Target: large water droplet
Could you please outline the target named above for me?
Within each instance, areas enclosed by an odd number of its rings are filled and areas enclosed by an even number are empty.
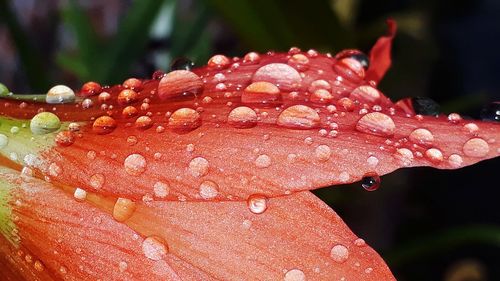
[[[255,214],[261,214],[265,212],[267,208],[268,199],[266,196],[259,194],[253,194],[248,197],[247,201],[247,205],[250,211]]]
[[[302,79],[300,75],[297,70],[290,66],[286,64],[280,63],[272,63],[263,66],[258,69],[254,74],[252,80],[254,82],[264,81],[269,82],[278,86],[281,90],[288,91],[293,91],[298,89],[302,83]]]
[[[100,134],[102,135],[111,133],[117,126],[117,123],[112,117],[108,116],[101,116],[94,121],[93,126],[92,128],[95,133]]]
[[[53,87],[47,92],[46,99],[46,103],[51,104],[70,103],[74,101],[75,99],[75,95],[74,91],[70,88],[64,85],[58,85]]]
[[[131,175],[136,176],[141,174],[145,171],[147,162],[146,161],[146,160],[142,155],[138,154],[130,154],[124,161],[124,167],[126,172]]]
[[[480,158],[485,157],[489,152],[489,147],[488,143],[484,140],[480,138],[473,138],[469,140],[463,145],[463,151],[465,155],[469,157]]]
[[[59,118],[54,114],[50,112],[43,112],[36,114],[31,120],[30,124],[30,128],[33,134],[37,134],[37,135],[50,133],[55,131],[59,129],[61,127],[61,123]]]
[[[294,269],[290,270],[285,273],[283,281],[305,281],[306,279],[304,272],[299,269]]]
[[[239,128],[249,128],[254,127],[257,123],[257,116],[256,112],[252,109],[248,107],[242,106],[234,108],[229,114],[228,119],[228,124],[229,124],[234,127]]]
[[[142,244],[142,250],[145,256],[149,259],[157,261],[163,259],[168,252],[168,248],[166,244],[163,239],[160,238],[155,236],[150,236],[145,239]]]
[[[364,189],[368,191],[374,191],[378,189],[380,185],[381,181],[379,175],[373,172],[369,172],[371,173],[366,173],[363,177],[361,181],[361,184]]]
[[[181,131],[189,131],[193,130],[197,128],[201,125],[202,120],[200,114],[196,110],[189,108],[182,108],[177,110],[170,116],[168,126],[174,130]]]
[[[317,112],[313,109],[307,106],[303,105],[294,105],[287,108],[279,115],[277,120],[277,124],[285,127],[297,129],[308,129],[313,128],[319,126],[320,122],[320,118]]]
[[[116,221],[121,222],[123,222],[130,218],[133,214],[136,208],[136,203],[129,199],[125,198],[118,198],[116,202],[115,203],[113,210],[113,217]]]
[[[334,246],[333,246],[330,253],[331,258],[336,262],[341,263],[343,263],[348,259],[349,255],[349,250],[343,245],[339,244]]]
[[[395,128],[395,124],[391,117],[385,114],[378,112],[373,112],[364,115],[356,124],[356,128],[358,131],[370,134],[387,137],[394,135]]]
[[[207,174],[209,170],[209,161],[202,157],[196,157],[190,161],[188,169],[192,176],[197,177],[201,177]]]
[[[203,88],[203,82],[201,78],[193,72],[185,70],[175,70],[165,75],[160,81],[158,87],[158,96],[162,99],[166,99],[181,96],[188,94],[198,94]]]
[[[379,102],[382,95],[381,94],[376,88],[366,85],[362,85],[353,90],[350,95],[351,99],[365,102],[374,103],[375,103]]]

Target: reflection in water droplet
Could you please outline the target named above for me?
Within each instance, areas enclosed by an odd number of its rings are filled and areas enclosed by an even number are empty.
[[[45,134],[53,132],[57,130],[61,127],[61,123],[59,118],[54,114],[50,112],[43,112],[36,114],[31,120],[30,124],[30,128],[33,134],[42,135],[40,134]]]
[[[124,161],[124,167],[126,172],[131,175],[136,176],[140,175],[141,174],[145,171],[146,167],[146,160],[142,155],[138,154],[130,154]]]
[[[75,99],[75,95],[74,91],[70,88],[64,85],[56,85],[49,90],[46,95],[46,103],[51,104],[69,103],[74,101]]]
[[[257,123],[257,116],[256,112],[252,109],[248,107],[244,106],[234,108],[229,114],[228,119],[228,124],[229,124],[234,127],[239,128],[249,128],[254,127]]]
[[[368,191],[374,191],[378,189],[380,185],[381,181],[379,175],[373,172],[371,172],[364,175],[361,182],[364,189]]]
[[[261,214],[265,212],[268,206],[267,205],[268,199],[266,196],[258,194],[253,194],[248,197],[247,201],[247,205],[250,211],[255,214]]]
[[[154,236],[150,236],[145,239],[142,244],[142,250],[145,256],[149,259],[157,261],[163,259],[168,252],[168,248],[165,242],[161,238]]]
[[[111,117],[109,116],[101,116],[94,121],[92,130],[97,133],[102,135],[111,133],[116,127],[117,125],[116,121]]]
[[[306,279],[304,272],[298,269],[294,269],[290,270],[285,273],[283,281],[305,281]]]
[[[349,253],[348,248],[343,245],[340,244],[333,246],[330,253],[331,258],[336,262],[341,263],[345,262],[348,258],[349,257]]]
[[[136,208],[136,203],[129,199],[125,198],[118,198],[116,202],[115,203],[113,210],[113,217],[116,221],[121,222],[122,222],[130,218],[133,214]]]

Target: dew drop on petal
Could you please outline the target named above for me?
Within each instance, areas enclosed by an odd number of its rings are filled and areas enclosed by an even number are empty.
[[[443,159],[443,155],[441,151],[439,149],[435,148],[431,148],[427,150],[426,149],[425,156],[432,162],[438,163],[441,162]]]
[[[292,67],[286,64],[280,63],[270,63],[259,68],[254,74],[252,78],[253,82],[265,81],[277,85],[282,90],[289,91],[293,91],[298,89],[302,83],[302,79],[298,71]]]
[[[366,244],[365,240],[361,238],[357,238],[354,242],[354,246],[355,245],[359,247],[367,246],[366,245]]]
[[[432,144],[434,140],[434,136],[433,135],[429,130],[423,128],[419,128],[417,129],[416,129],[410,133],[409,138],[412,142],[420,144],[428,145]]]
[[[287,271],[284,276],[283,281],[305,281],[306,279],[306,277],[303,271],[299,269],[293,269],[288,271]]]
[[[49,90],[46,95],[46,103],[51,104],[72,103],[75,99],[75,95],[74,91],[70,88],[64,85],[56,85]]]
[[[391,117],[385,114],[378,112],[374,112],[363,115],[358,121],[356,125],[356,129],[361,132],[385,137],[389,137],[393,135],[395,130],[395,126],[394,122]]]
[[[7,136],[3,134],[0,134],[0,149],[1,149],[5,148],[8,144],[9,140]]]
[[[175,130],[186,131],[190,131],[195,129],[201,126],[201,122],[202,122],[200,114],[196,110],[189,108],[181,108],[172,113],[171,117],[170,115],[168,126]]]
[[[131,175],[136,176],[141,174],[145,171],[147,162],[146,161],[146,160],[142,155],[138,154],[130,154],[124,161],[124,167],[126,172]]]
[[[80,188],[76,188],[74,192],[74,197],[76,201],[84,201],[86,199],[87,193],[86,191]]]
[[[49,133],[53,132],[57,130],[61,127],[61,123],[59,118],[54,114],[50,112],[43,112],[36,114],[31,120],[30,124],[30,128],[33,134],[40,135]]]
[[[287,108],[278,116],[277,123],[279,125],[285,127],[297,129],[308,129],[316,127],[320,124],[320,118],[317,112],[313,109],[307,106],[303,105],[294,105]]]
[[[488,143],[484,140],[480,138],[473,138],[469,140],[463,145],[463,151],[465,155],[469,157],[480,158],[485,157],[489,152],[489,147]]]
[[[280,91],[278,87],[272,83],[263,81],[254,82],[245,88],[244,92],[242,94],[241,98],[242,102],[247,103],[267,103],[275,101],[280,98]]]
[[[248,197],[247,201],[247,205],[250,211],[255,214],[261,214],[265,212],[267,208],[268,199],[266,196],[258,194],[253,194]]]
[[[195,177],[200,177],[204,176],[208,173],[209,169],[209,161],[202,157],[197,157],[193,159],[192,159],[189,164],[188,169],[191,175]]]
[[[142,244],[142,250],[145,256],[149,259],[156,261],[160,260],[164,258],[168,252],[168,248],[161,238],[154,236],[150,236],[145,239]]]
[[[125,198],[118,198],[116,202],[115,203],[113,210],[113,217],[116,221],[121,222],[125,221],[130,218],[133,214],[136,208],[136,203],[129,199]]]
[[[272,161],[271,162],[271,158],[267,155],[263,154],[261,155],[259,155],[255,160],[255,165],[259,168],[266,168],[270,166]]]
[[[102,135],[111,133],[116,127],[117,123],[112,117],[108,116],[101,116],[94,121],[93,126],[92,128],[95,133],[100,134]]]
[[[406,148],[399,148],[396,150],[396,154],[395,157],[401,161],[402,165],[407,166],[409,166],[413,160],[414,158],[413,152],[410,150]]]
[[[155,196],[159,198],[163,198],[167,197],[170,191],[170,188],[168,184],[164,182],[160,182],[160,181],[154,184],[153,188]]]
[[[234,108],[229,114],[228,119],[228,124],[229,124],[234,127],[239,128],[249,128],[254,127],[257,123],[257,116],[256,112],[252,109],[248,107],[244,106]]]
[[[104,184],[105,180],[105,176],[103,174],[97,173],[98,174],[93,174],[90,178],[89,182],[90,186],[96,189],[97,189],[101,188]]]
[[[448,162],[450,166],[454,168],[458,168],[462,166],[463,164],[463,160],[461,156],[457,154],[453,154],[448,157]]]
[[[323,162],[328,161],[332,153],[332,152],[329,146],[327,145],[319,145],[315,150],[315,156],[318,160],[319,161]]]
[[[199,193],[202,198],[207,200],[215,198],[218,194],[218,186],[215,182],[208,180],[206,180],[201,183],[199,187]]]
[[[377,157],[373,156],[369,156],[367,159],[367,162],[368,166],[373,168],[377,166],[379,162],[379,159]]]
[[[331,258],[336,262],[340,263],[344,263],[348,258],[349,257],[349,253],[348,248],[343,245],[340,244],[333,246],[330,253]]]

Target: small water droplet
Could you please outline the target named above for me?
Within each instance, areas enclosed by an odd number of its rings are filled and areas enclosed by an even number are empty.
[[[102,174],[96,173],[98,174],[93,174],[90,178],[89,182],[90,186],[96,189],[98,189],[102,187],[104,185],[105,181],[105,176]]]
[[[51,104],[72,103],[75,99],[75,95],[74,91],[70,88],[64,85],[56,85],[49,90],[46,95],[46,103]]]
[[[257,116],[256,112],[252,109],[248,107],[244,106],[234,108],[229,114],[228,119],[228,124],[229,124],[234,127],[239,128],[249,128],[254,127],[257,123]]]
[[[332,152],[329,146],[327,145],[319,145],[315,150],[315,156],[318,160],[319,161],[324,162],[328,161],[331,156]]]
[[[5,148],[8,144],[9,143],[9,139],[6,135],[2,134],[0,134],[0,149],[1,149]]]
[[[313,109],[307,106],[303,105],[294,105],[287,108],[278,116],[277,123],[278,125],[290,128],[299,129],[308,129],[313,128],[319,126],[320,122],[320,118],[317,112]]]
[[[443,155],[441,151],[439,149],[435,148],[431,148],[427,150],[426,150],[425,154],[428,159],[432,162],[438,163],[442,161],[443,159]]]
[[[200,114],[196,110],[189,108],[181,108],[172,113],[169,119],[168,126],[174,130],[183,131],[190,131],[200,127],[202,122]]]
[[[462,119],[462,117],[457,113],[450,113],[447,118],[450,123],[455,124],[459,123]]]
[[[30,124],[30,128],[33,134],[40,135],[49,133],[53,132],[57,130],[61,127],[61,123],[59,118],[54,114],[50,112],[43,112],[36,114],[31,120]]]
[[[131,89],[125,89],[121,91],[118,96],[117,99],[118,104],[123,105],[125,105],[133,103],[137,101],[138,99],[138,93]]]
[[[332,95],[328,90],[324,89],[318,89],[312,93],[310,100],[313,102],[318,103],[328,103],[332,101],[333,100],[333,96]]]
[[[119,271],[121,272],[125,272],[127,270],[128,266],[127,262],[123,261],[120,261],[118,267],[119,265]]]
[[[135,122],[135,127],[138,129],[145,130],[149,128],[153,125],[153,123],[152,119],[148,116],[141,116],[137,118]]]
[[[219,186],[214,182],[209,180],[206,180],[201,183],[199,187],[199,193],[202,198],[208,200],[215,198],[218,194],[218,190]]]
[[[163,259],[168,252],[168,248],[164,240],[159,237],[155,236],[150,236],[145,239],[142,244],[142,250],[145,256],[149,259],[156,261]]]
[[[396,127],[392,118],[385,114],[378,112],[374,112],[363,115],[359,120],[356,125],[356,129],[361,132],[380,136],[389,137],[393,135]]]
[[[208,173],[209,169],[209,161],[202,157],[196,157],[190,161],[188,169],[192,176],[196,177],[200,177],[204,176]]]
[[[44,265],[41,261],[37,260],[33,263],[35,264],[33,265],[36,271],[40,272],[44,271],[45,267]]]
[[[462,166],[463,164],[463,160],[461,156],[457,154],[453,154],[448,157],[448,163],[454,168],[458,168]]]
[[[414,158],[413,152],[410,150],[406,148],[398,148],[396,151],[396,157],[401,161],[404,166],[409,166],[413,160]]]
[[[228,67],[231,62],[229,58],[223,55],[214,55],[209,59],[207,65],[210,67],[219,68],[223,68]]]
[[[113,210],[113,217],[116,221],[121,222],[123,222],[130,218],[133,214],[136,208],[136,203],[129,199],[119,197],[116,201]]]
[[[283,281],[305,281],[306,279],[306,277],[303,271],[299,269],[291,269],[285,273]]]
[[[275,101],[280,98],[280,91],[278,87],[272,83],[263,81],[254,82],[247,86],[242,94],[241,98],[242,102],[247,103],[267,103]]]
[[[365,240],[361,238],[357,238],[354,242],[354,246],[355,245],[359,247],[367,246],[366,245],[366,244]]]
[[[369,172],[371,173],[366,173],[363,177],[361,181],[362,185],[363,188],[368,191],[374,191],[378,189],[380,185],[381,181],[379,175],[373,172]]]
[[[126,172],[131,175],[136,176],[137,176],[141,174],[145,171],[146,167],[146,160],[142,155],[138,154],[130,154],[124,161],[124,167]]]
[[[247,205],[250,211],[255,214],[261,214],[265,212],[267,208],[268,199],[266,196],[259,194],[253,194],[248,197],[247,201]]]
[[[62,131],[58,133],[55,138],[55,142],[60,146],[67,147],[71,145],[75,142],[75,138],[74,134],[70,131]]]
[[[245,55],[243,61],[244,63],[253,64],[258,63],[260,60],[260,55],[258,53],[254,52],[250,52]]]
[[[80,201],[80,202],[85,200],[87,195],[87,192],[84,190],[80,188],[76,188],[74,192],[74,197],[76,201]]]
[[[463,145],[463,151],[465,155],[469,157],[480,158],[485,157],[489,152],[489,147],[488,143],[484,140],[480,138],[473,138],[469,140]]]
[[[263,154],[261,155],[259,155],[255,160],[255,165],[259,168],[266,168],[270,166],[272,161],[271,162],[271,158],[267,155]]]
[[[87,97],[99,94],[101,93],[102,89],[101,85],[95,82],[91,81],[87,82],[82,86],[82,87],[79,94],[82,96]]]
[[[412,142],[419,144],[430,145],[432,144],[434,140],[434,136],[433,135],[429,130],[423,128],[419,128],[417,129],[416,129],[410,133],[409,138]]]
[[[130,89],[137,91],[141,91],[140,90],[142,86],[142,81],[136,78],[127,78],[122,84],[125,88]]]
[[[369,166],[373,168],[377,166],[379,162],[379,159],[377,157],[373,156],[370,156],[367,158],[367,162],[368,166]]]
[[[159,198],[163,198],[167,197],[170,191],[170,188],[168,184],[164,182],[160,182],[160,181],[154,184],[153,188],[155,196]]]
[[[348,259],[349,255],[349,250],[343,245],[339,244],[334,246],[333,246],[330,253],[331,258],[336,262],[341,263],[343,263]]]

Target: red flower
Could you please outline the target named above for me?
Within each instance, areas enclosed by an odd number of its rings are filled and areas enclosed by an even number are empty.
[[[354,182],[368,175],[367,190],[376,188],[378,176],[402,167],[429,166],[453,170],[500,154],[499,124],[464,120],[457,116],[419,116],[408,102],[393,103],[375,87],[390,65],[390,45],[395,32],[395,23],[389,20],[390,34],[377,42],[370,55],[370,62],[357,50],[348,50],[333,56],[293,48],[287,53],[248,54],[242,59],[215,55],[205,67],[192,70],[175,70],[165,75],[155,73],[153,80],[128,79],[122,86],[102,87],[96,83],[87,83],[75,103],[73,91],[61,87],[50,91],[46,103],[18,100],[13,96],[2,101],[0,136],[0,215],[2,235],[0,265],[7,279],[24,279],[189,280],[394,280],[392,274],[377,253],[353,234],[336,214],[307,190],[331,185]]]

